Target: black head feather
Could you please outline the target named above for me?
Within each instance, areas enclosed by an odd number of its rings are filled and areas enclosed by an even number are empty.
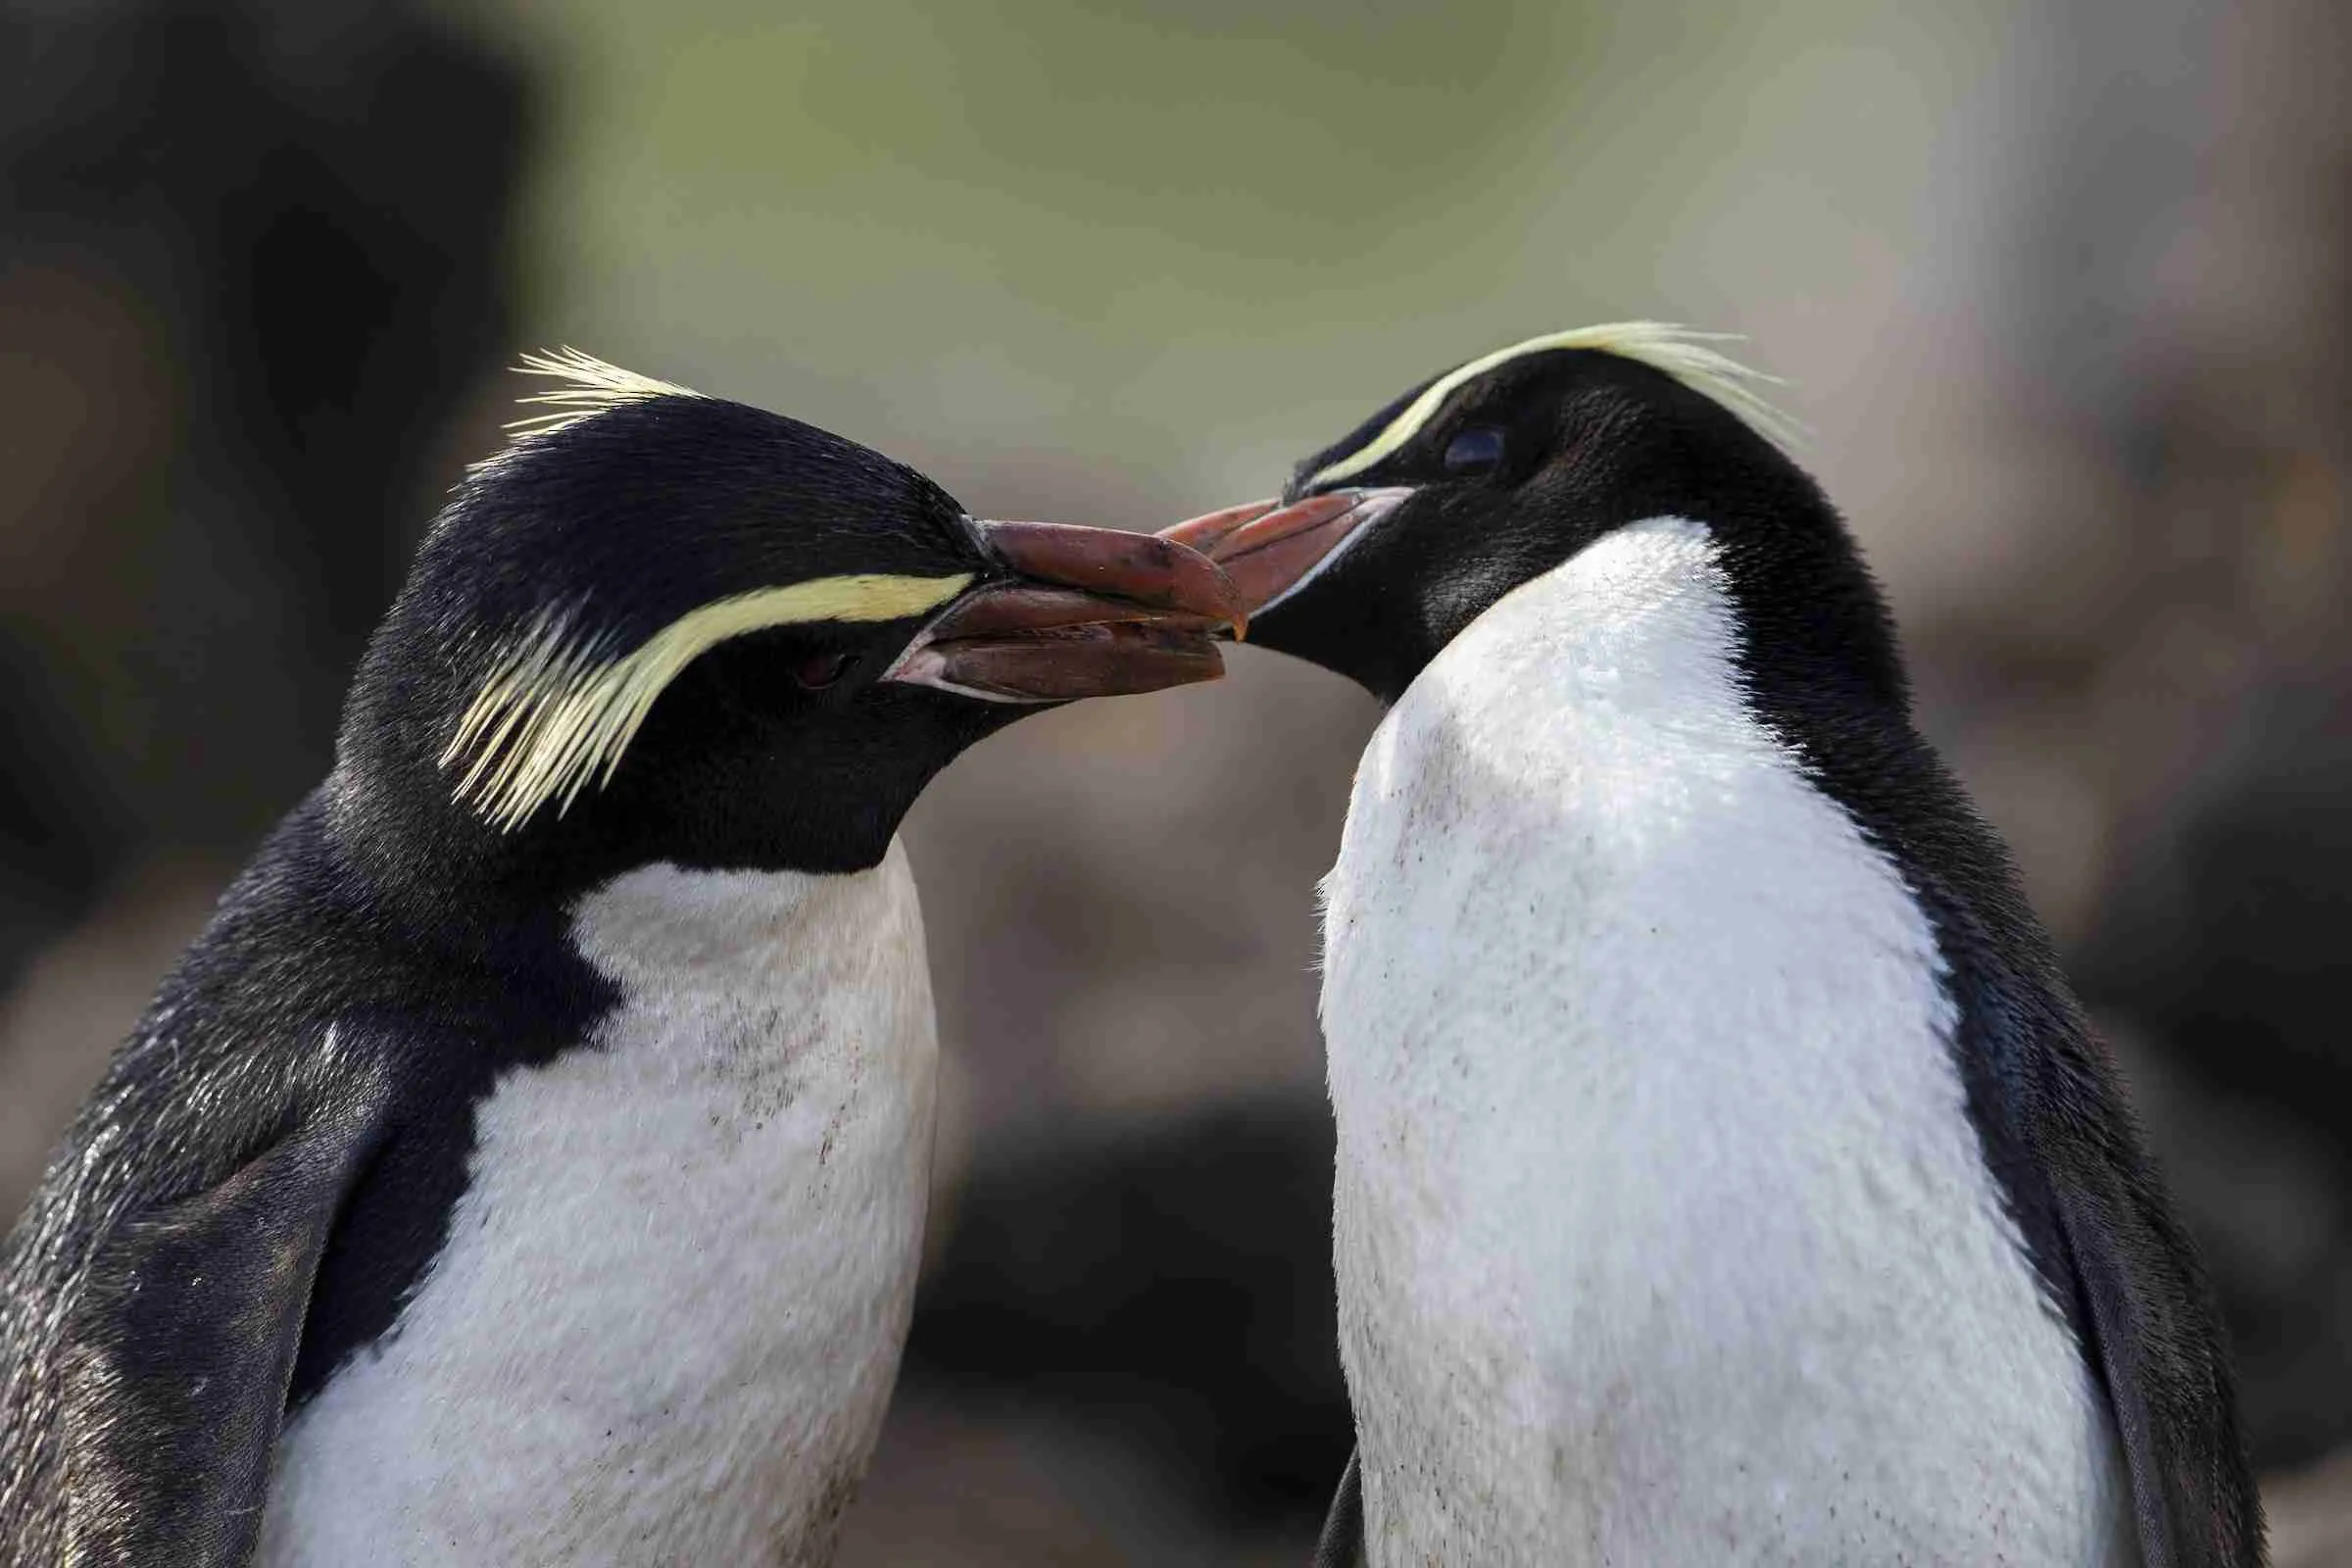
[[[649,858],[690,865],[841,870],[874,864],[920,788],[968,744],[1025,710],[877,679],[957,583],[995,570],[960,505],[921,473],[852,442],[787,417],[713,398],[666,393],[625,401],[530,436],[469,476],[425,539],[402,593],[370,645],[351,692],[327,800],[358,854],[396,884],[437,901],[459,888],[504,903],[558,898]],[[464,789],[475,752],[452,747],[483,695],[537,637],[590,663],[623,659],[702,609],[759,593],[847,577],[885,577],[922,585],[901,614],[785,624],[728,637],[678,670],[628,742],[625,764],[505,820]]]

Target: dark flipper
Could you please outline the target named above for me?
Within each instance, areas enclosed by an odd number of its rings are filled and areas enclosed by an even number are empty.
[[[2128,1467],[2143,1568],[2255,1568],[2265,1560],[2260,1500],[2245,1466],[2229,1374],[2209,1294],[2135,1151],[2125,1150],[2109,1164],[2056,1173],[2056,1207],[2093,1343],[2084,1348],[2106,1386]]]
[[[1322,1532],[1313,1560],[1313,1568],[1364,1568],[1366,1561],[1364,1537],[1359,1446],[1351,1451]]]
[[[316,1269],[344,1196],[376,1143],[376,1096],[358,1095],[316,1111],[210,1189],[124,1220],[102,1247],[67,1323],[56,1426],[63,1444],[65,1535],[75,1564],[173,1564],[180,1568],[243,1565],[256,1549],[277,1434]]]

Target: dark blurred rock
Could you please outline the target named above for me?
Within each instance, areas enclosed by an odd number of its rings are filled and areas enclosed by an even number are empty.
[[[2275,687],[2248,710],[2236,744],[2220,739],[2205,776],[2188,784],[2172,811],[2137,834],[2121,878],[2075,966],[2086,999],[2124,1023],[2115,1033],[2163,1165],[2211,1264],[2233,1336],[2257,1461],[2266,1467],[2305,1463],[2352,1437],[2352,1032],[2344,1024],[2343,988],[2352,967],[2352,680],[2311,679]]]
[[[2352,1150],[2352,1034],[2343,1021],[2343,981],[2352,962],[2352,679],[2273,689],[2245,713],[2242,740],[2216,737],[2217,766],[2185,789],[2177,816],[2141,839],[2082,959],[2085,984],[2190,1055],[2209,1082],[2315,1122]]]
[[[979,1166],[956,1204],[954,1234],[920,1297],[906,1365],[914,1385],[1077,1419],[1188,1482],[1200,1509],[1239,1524],[1268,1524],[1319,1517],[1345,1461],[1351,1432],[1338,1356],[1329,1236],[1333,1136],[1327,1106],[1303,1094],[1219,1105],[1139,1127],[1064,1133]]]
[[[460,396],[507,345],[514,290],[506,232],[526,146],[531,97],[518,71],[412,6],[334,0],[132,0],[75,6],[0,2],[0,313],[46,324],[0,363],[0,403],[69,408],[73,417],[29,425],[45,444],[13,458],[57,481],[0,490],[0,540],[24,574],[0,591],[0,722],[14,738],[0,794],[0,982],[37,939],[83,906],[96,884],[155,851],[241,854],[261,828],[324,771],[344,681],[389,594],[420,502],[428,445]]]

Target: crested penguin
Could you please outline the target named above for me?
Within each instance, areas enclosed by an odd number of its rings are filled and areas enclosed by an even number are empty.
[[[877,1433],[910,1309],[932,1151],[936,1040],[921,923],[898,825],[923,787],[967,746],[1042,705],[1214,678],[1221,658],[1204,631],[1236,609],[1230,584],[1198,555],[1144,534],[975,519],[923,474],[812,426],[565,353],[526,363],[555,383],[510,448],[466,476],[430,532],[354,679],[331,773],[275,828],[172,973],[66,1137],[0,1260],[0,1560],[12,1565],[824,1563]]]
[[[1415,387],[1299,467],[1282,498],[1201,516],[1169,532],[1223,564],[1251,611],[1251,639],[1353,678],[1387,706],[1356,772],[1339,858],[1324,885],[1323,1029],[1337,1136],[1334,1228],[1342,1347],[1358,1439],[1321,1551],[1325,1563],[2250,1565],[2264,1533],[2216,1309],[2118,1087],[1994,837],[1915,728],[1890,615],[1838,513],[1798,465],[1756,377],[1698,333],[1636,322],[1548,335],[1485,356]]]

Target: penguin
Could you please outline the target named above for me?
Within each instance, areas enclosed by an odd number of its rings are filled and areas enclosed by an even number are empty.
[[[24,1565],[824,1563],[891,1392],[916,1272],[933,1136],[935,1029],[916,894],[897,828],[924,785],[970,744],[1048,705],[1215,678],[1221,657],[1204,632],[1237,605],[1216,567],[1149,534],[977,519],[923,474],[816,427],[565,353],[531,359],[550,408],[463,482],[431,529],[353,680],[330,773],[271,833],[174,969],[60,1146],[0,1261],[0,1561]]]
[[[2222,1328],[2197,1259],[2002,847],[1915,727],[1891,616],[1838,513],[1798,464],[1761,383],[1705,335],[1640,321],[1543,335],[1418,384],[1298,470],[1281,499],[1217,512],[1169,531],[1224,564],[1251,612],[1250,639],[1352,678],[1387,706],[1357,768],[1339,857],[1324,885],[1322,1024],[1337,1143],[1333,1226],[1342,1348],[1358,1439],[1321,1551],[1336,1563],[2257,1565],[2265,1550]]]

